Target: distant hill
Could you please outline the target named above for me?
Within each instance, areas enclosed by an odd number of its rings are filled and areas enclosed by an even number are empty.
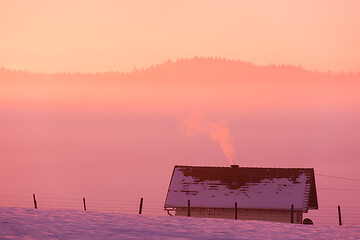
[[[138,105],[144,103],[158,106],[166,104],[184,107],[216,105],[220,106],[225,104],[228,108],[236,102],[238,107],[245,106],[261,106],[304,105],[311,107],[313,102],[327,104],[331,102],[348,102],[359,101],[358,92],[360,88],[360,73],[338,73],[309,71],[297,66],[285,65],[275,65],[259,66],[246,62],[214,58],[202,58],[196,57],[191,59],[180,59],[174,62],[168,61],[162,64],[139,70],[135,69],[127,73],[112,72],[100,73],[62,73],[48,74],[0,69],[0,98],[17,101],[36,99],[40,101],[97,102],[119,103],[124,104],[134,103]]]
[[[220,58],[204,58],[197,57],[189,59],[179,59],[175,62],[169,61],[143,69],[134,69],[129,72],[81,73],[54,73],[50,74],[40,73],[36,73],[18,70],[11,70],[4,68],[0,68],[0,75],[2,80],[9,79],[23,78],[30,79],[56,79],[61,78],[95,80],[93,79],[112,80],[116,79],[121,80],[130,79],[143,80],[157,78],[155,82],[189,82],[193,83],[202,81],[216,83],[250,81],[250,80],[263,81],[276,81],[283,80],[292,81],[305,78],[320,79],[334,79],[345,78],[348,80],[359,80],[360,72],[356,73],[339,73],[311,71],[303,69],[299,66],[287,65],[255,65],[251,63],[238,60],[231,60]],[[191,81],[196,78],[198,81]]]

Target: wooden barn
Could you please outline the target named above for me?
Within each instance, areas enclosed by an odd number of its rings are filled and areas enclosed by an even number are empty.
[[[174,214],[177,216],[188,216],[189,212],[192,217],[222,218],[250,220],[261,220],[279,222],[291,222],[292,217],[294,223],[302,223],[304,213],[311,209],[318,209],[317,195],[313,168],[261,168],[239,167],[235,164],[230,167],[210,167],[188,166],[175,166],[172,175],[164,207],[170,215]],[[293,204],[293,215],[291,216],[291,210]]]

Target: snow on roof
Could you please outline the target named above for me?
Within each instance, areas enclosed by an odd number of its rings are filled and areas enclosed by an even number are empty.
[[[182,207],[186,207],[189,199],[192,207],[219,208],[233,208],[236,201],[238,208],[249,209],[278,209],[289,210],[293,204],[295,210],[301,210],[306,213],[308,209],[318,209],[314,173],[313,168],[260,168],[238,167],[209,167],[187,166],[175,166],[169,187],[165,203],[165,208]]]

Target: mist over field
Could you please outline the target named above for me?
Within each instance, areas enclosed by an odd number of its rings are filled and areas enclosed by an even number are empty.
[[[169,61],[146,69],[136,69],[127,73],[110,72],[94,74],[80,73],[68,73],[46,74],[0,69],[0,150],[3,164],[0,170],[0,187],[4,195],[30,195],[36,193],[44,196],[69,197],[100,197],[106,199],[136,199],[141,198],[164,201],[174,164],[185,165],[230,166],[220,141],[212,137],[211,131],[198,131],[189,138],[182,128],[185,121],[195,114],[202,114],[208,122],[221,122],[231,136],[231,144],[236,155],[235,161],[241,166],[284,167],[313,167],[316,173],[354,178],[358,177],[360,151],[359,147],[360,137],[360,73],[348,73],[314,72],[292,65],[275,65],[259,66],[246,62],[197,57],[192,59],[183,59],[173,62]],[[359,196],[358,192],[346,192],[322,191],[321,188],[359,188],[352,182],[327,179],[317,176],[316,181],[318,189],[319,205],[355,204]]]

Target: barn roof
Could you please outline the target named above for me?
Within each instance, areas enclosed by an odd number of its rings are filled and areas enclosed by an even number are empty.
[[[233,208],[236,201],[238,208],[251,209],[281,209],[286,210],[290,209],[293,203],[295,210],[301,210],[306,213],[308,209],[318,209],[314,172],[313,168],[262,168],[240,167],[235,166],[231,167],[210,167],[188,166],[175,166],[173,172],[168,191],[165,203],[165,208],[183,207],[187,207],[187,201],[191,199],[191,207],[220,208]]]

